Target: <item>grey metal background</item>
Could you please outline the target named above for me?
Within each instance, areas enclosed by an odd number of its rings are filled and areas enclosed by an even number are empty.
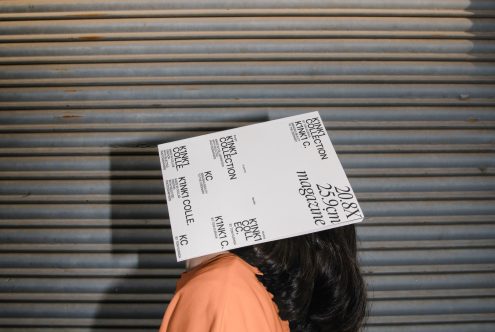
[[[495,252],[494,155],[495,119],[495,1],[437,0],[228,1],[41,1],[0,1],[0,330],[95,331],[117,328],[121,331],[156,330],[183,266],[175,262],[156,146],[163,142],[315,110],[320,112],[369,221],[358,226],[361,260],[370,290],[371,306],[367,331],[495,331]]]

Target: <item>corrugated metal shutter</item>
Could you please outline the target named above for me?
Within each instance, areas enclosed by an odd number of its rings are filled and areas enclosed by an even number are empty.
[[[156,149],[157,143],[314,110],[319,110],[369,220],[357,228],[361,242],[361,259],[370,289],[371,307],[367,331],[494,331],[495,323],[494,137],[495,111],[495,1],[425,0],[233,1],[40,1],[1,1],[0,6],[0,324],[5,330],[94,331],[115,328],[124,331],[156,330],[183,266],[175,262]]]

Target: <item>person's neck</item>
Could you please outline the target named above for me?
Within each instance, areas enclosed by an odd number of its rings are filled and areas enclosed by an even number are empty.
[[[199,265],[204,262],[214,257],[227,252],[229,251],[223,251],[221,252],[215,253],[186,260],[186,271],[188,271]]]

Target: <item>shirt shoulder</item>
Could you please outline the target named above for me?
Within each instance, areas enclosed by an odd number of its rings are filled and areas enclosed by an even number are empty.
[[[256,274],[261,274],[258,269],[250,265],[235,255],[230,253],[217,257],[200,268],[183,274],[177,285],[177,290],[166,311],[162,325],[168,325],[170,329],[163,329],[159,331],[240,331],[289,331],[282,329],[284,323],[280,320],[276,306],[272,299],[273,297],[256,278]]]
[[[257,268],[250,265],[239,257],[231,253],[225,253],[211,259],[203,265],[198,268],[188,272],[183,273],[177,284],[177,291],[181,291],[185,288],[205,288],[205,283],[212,287],[218,287],[222,288],[234,286],[240,283],[251,282],[257,281],[256,274],[262,274]],[[208,291],[208,289],[203,290]]]

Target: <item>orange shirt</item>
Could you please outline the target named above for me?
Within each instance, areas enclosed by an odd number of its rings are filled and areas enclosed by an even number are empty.
[[[216,256],[203,262],[189,271],[183,273],[177,283],[176,291],[165,312],[159,332],[202,332],[206,331],[217,332],[289,332],[289,322],[281,320],[278,314],[278,308],[272,300],[273,296],[256,277],[256,274],[262,274],[257,268],[252,266],[233,253],[227,252]]]

